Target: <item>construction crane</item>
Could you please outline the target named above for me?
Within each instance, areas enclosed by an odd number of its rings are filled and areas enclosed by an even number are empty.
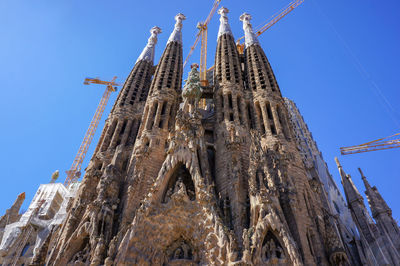
[[[362,144],[353,146],[345,147],[340,147],[340,151],[342,155],[346,155],[360,153],[373,151],[389,149],[396,148],[400,148],[400,133],[393,134],[395,135],[375,140]]]
[[[265,24],[256,28],[256,35],[259,36],[262,34],[284,17],[292,11],[297,7],[305,1],[303,0],[296,0],[292,2],[288,5],[288,6],[284,8],[276,15],[272,16],[272,18]],[[246,37],[244,36],[243,36],[236,41],[239,53],[243,53],[244,49],[244,44],[240,44],[240,41],[244,39]]]
[[[207,71],[207,41],[208,25],[210,21],[218,7],[221,1],[222,0],[215,0],[212,8],[209,14],[204,22],[199,22],[197,26],[199,30],[194,43],[190,49],[189,53],[184,62],[183,67],[185,67],[189,59],[196,47],[201,37],[201,44],[200,69],[200,79],[201,83],[203,86],[207,86],[208,82],[206,77]]]
[[[97,78],[85,78],[83,84],[87,85],[92,84],[101,84],[107,86],[99,104],[93,117],[89,127],[86,133],[73,162],[70,170],[66,171],[67,176],[65,180],[64,184],[67,188],[72,182],[76,182],[80,178],[81,172],[81,167],[91,142],[96,131],[98,125],[108,101],[111,93],[117,90],[117,86],[122,85],[115,82],[116,76],[110,81],[104,81]]]

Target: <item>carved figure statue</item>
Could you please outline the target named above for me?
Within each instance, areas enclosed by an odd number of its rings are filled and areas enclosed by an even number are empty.
[[[179,177],[175,185],[174,192],[175,193],[185,193],[186,195],[186,187],[183,182],[181,177]]]

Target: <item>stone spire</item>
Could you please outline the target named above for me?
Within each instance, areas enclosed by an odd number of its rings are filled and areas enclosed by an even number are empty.
[[[369,214],[367,210],[362,197],[355,186],[351,178],[351,176],[345,173],[337,158],[335,157],[336,164],[337,164],[348,205],[353,217],[355,223],[360,234],[361,242],[365,245],[370,247],[372,251],[374,258],[368,258],[377,261],[381,264],[378,265],[392,265],[387,262],[390,261],[391,256],[389,254],[390,250],[382,243],[384,239],[378,230],[376,225]],[[377,265],[376,263],[372,265]]]
[[[383,199],[375,186],[373,187],[372,188],[367,179],[360,168],[358,168],[359,171],[361,175],[364,185],[366,189],[365,194],[367,195],[368,201],[369,204],[374,218],[378,216],[379,214],[383,212],[387,213],[391,215],[392,211],[391,210],[387,204]]]
[[[365,186],[366,188],[365,195],[366,193],[368,201],[372,214],[372,215],[377,223],[377,225],[383,235],[385,235],[392,242],[398,253],[400,253],[400,231],[397,222],[393,219],[392,215],[392,211],[387,204],[375,186],[371,187],[367,179],[360,168],[358,168]]]
[[[181,13],[180,13],[175,16],[175,18],[176,22],[174,28],[174,29],[169,38],[167,44],[171,42],[177,42],[182,44],[182,31],[181,33],[182,25],[182,21],[186,19],[185,15],[184,15]]]
[[[233,36],[228,20],[227,13],[229,13],[229,11],[227,8],[223,7],[221,7],[218,11],[219,16],[220,14],[220,24],[218,34],[218,39],[221,35],[225,34],[228,34]]]
[[[136,62],[141,61],[139,60],[144,60],[148,61],[153,64],[154,60],[155,48],[156,43],[157,45],[157,35],[162,32],[160,28],[156,26],[154,26],[150,31],[151,35],[148,40],[148,42],[147,44],[138,58]]]
[[[358,201],[363,202],[363,198],[354,184],[351,178],[351,176],[345,173],[337,157],[335,157],[335,161],[337,165],[339,172],[346,197],[349,204],[355,201]]]
[[[259,44],[256,34],[253,31],[250,21],[252,19],[251,15],[247,13],[243,13],[240,17],[240,19],[243,23],[243,29],[245,33],[245,46],[246,48],[254,44]]]

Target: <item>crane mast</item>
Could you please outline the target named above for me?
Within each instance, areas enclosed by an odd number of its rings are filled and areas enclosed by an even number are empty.
[[[85,85],[94,84],[98,84],[107,85],[107,86],[90,124],[88,129],[80,146],[72,164],[71,168],[66,172],[67,176],[65,180],[64,185],[67,187],[72,183],[77,181],[80,177],[82,164],[88,150],[97,128],[105,108],[110,97],[111,92],[116,91],[116,86],[120,86],[120,84],[116,83],[115,84],[116,76],[110,81],[104,81],[97,78],[85,78],[84,83]]]
[[[222,0],[215,0],[212,8],[205,21],[203,22],[199,22],[197,26],[199,30],[194,43],[191,48],[188,55],[185,60],[183,67],[185,67],[189,59],[196,47],[201,37],[201,45],[200,70],[200,80],[203,86],[207,86],[208,84],[206,76],[207,72],[207,43],[208,25],[211,19],[215,13],[221,1]]]

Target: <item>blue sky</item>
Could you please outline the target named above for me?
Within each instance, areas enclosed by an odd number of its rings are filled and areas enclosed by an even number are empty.
[[[213,0],[203,1],[103,1],[16,1],[6,0],[0,2],[0,80],[2,84],[2,96],[0,100],[0,112],[3,116],[0,134],[1,160],[0,213],[4,212],[24,190],[28,196],[22,208],[26,209],[39,185],[48,182],[53,171],[59,168],[62,182],[65,178],[64,170],[69,169],[105,88],[95,85],[85,86],[81,82],[87,76],[111,79],[115,74],[123,83],[147,41],[150,27],[156,25],[162,28],[156,51],[156,63],[174,26],[174,15],[182,11],[187,17],[183,30],[184,52],[185,57],[194,41],[197,22],[205,19],[212,5]],[[356,167],[361,167],[372,185],[376,185],[392,209],[394,218],[400,219],[400,206],[397,194],[400,183],[399,149],[344,156],[340,156],[338,147],[359,144],[399,132],[400,111],[399,100],[400,21],[398,14],[400,3],[395,0],[380,1],[368,0],[348,1],[342,0],[330,1],[306,0],[303,4],[263,34],[259,38],[274,70],[283,95],[295,101],[309,126],[336,181],[340,183],[333,157],[338,156],[344,168],[352,177],[360,191],[365,191]],[[260,25],[290,2],[286,0],[255,1],[222,0],[222,5],[230,9],[230,23],[236,39],[243,35],[242,25],[238,18],[244,12],[252,13],[254,26]],[[219,20],[217,14],[209,24],[208,67],[213,64]],[[86,167],[99,137],[104,122],[117,95],[113,93],[84,163]],[[383,94],[392,106],[390,113],[379,94]],[[199,50],[193,54],[191,62],[199,62]],[[379,90],[372,86],[377,83]]]

